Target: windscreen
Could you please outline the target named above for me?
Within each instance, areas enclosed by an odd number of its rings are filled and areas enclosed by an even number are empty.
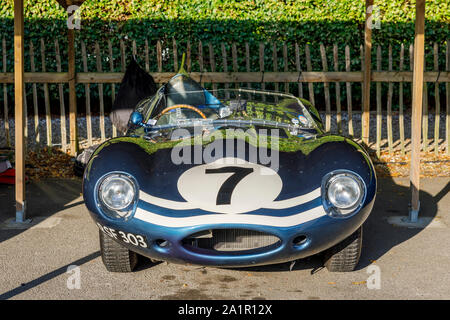
[[[180,87],[173,86],[168,90],[162,90],[146,120],[157,126],[168,125],[197,120],[219,120],[262,121],[269,123],[291,125],[297,125],[302,128],[313,128],[314,124],[301,101],[292,95],[266,91],[258,91],[250,89],[237,89],[209,90],[195,87],[180,81]]]

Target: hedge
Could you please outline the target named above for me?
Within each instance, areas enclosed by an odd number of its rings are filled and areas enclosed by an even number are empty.
[[[304,44],[310,44],[314,70],[322,69],[318,43],[323,43],[330,48],[328,56],[330,69],[332,70],[331,47],[334,43],[339,45],[341,71],[344,67],[344,46],[349,45],[351,49],[353,70],[360,70],[359,48],[363,41],[364,19],[364,0],[251,0],[247,1],[229,0],[174,0],[170,1],[154,0],[88,0],[81,6],[81,30],[76,32],[78,71],[82,71],[81,54],[79,48],[80,39],[85,41],[91,54],[89,65],[91,71],[96,71],[93,43],[98,40],[102,49],[104,70],[109,70],[109,64],[106,58],[108,38],[113,44],[116,70],[120,70],[119,61],[119,39],[124,40],[129,50],[132,40],[136,41],[140,59],[142,60],[144,43],[147,38],[153,51],[157,39],[161,39],[165,47],[171,49],[173,37],[179,41],[179,54],[185,50],[187,40],[191,40],[193,55],[193,70],[199,70],[196,61],[197,43],[200,39],[205,45],[205,56],[207,52],[206,44],[212,43],[215,48],[217,67],[220,72],[221,55],[220,44],[225,42],[229,50],[231,42],[238,42],[238,49],[243,52],[243,42],[250,42],[252,56],[251,63],[254,70],[258,70],[258,45],[260,41],[267,43],[265,61],[266,70],[272,70],[271,42],[280,42],[278,69],[283,70],[281,42],[287,42],[290,55],[290,69],[295,70],[295,64],[293,46],[295,42],[299,43],[303,52]],[[47,46],[47,70],[56,71],[54,55],[54,40],[58,39],[63,55],[63,70],[67,69],[66,52],[66,13],[55,0],[27,0],[25,8],[25,22],[26,54],[28,54],[28,44],[31,40],[38,49],[40,38],[45,38]],[[373,45],[382,44],[384,51],[390,43],[394,52],[394,71],[398,63],[399,47],[401,43],[412,43],[414,36],[415,1],[404,0],[374,1],[379,7],[381,28],[373,30]],[[440,44],[442,53],[450,31],[450,4],[448,0],[435,0],[426,2],[426,31],[427,69],[433,69],[432,45],[435,41]],[[0,9],[0,38],[6,37],[8,46],[8,71],[12,71],[13,0],[3,0]],[[173,71],[172,58],[164,61],[164,71]],[[238,60],[241,71],[245,71],[245,57],[240,53]],[[151,71],[156,71],[156,58],[151,56]],[[36,52],[36,68],[40,70],[40,55]],[[84,94],[82,86],[78,86],[78,97]],[[441,53],[440,66],[445,66],[445,59]],[[387,68],[386,51],[382,67]],[[56,99],[56,90],[52,90],[52,97]],[[94,97],[97,93],[94,87],[92,93]],[[320,85],[315,87],[319,94]],[[4,69],[0,60],[0,70]],[[408,57],[404,65],[408,65]],[[359,93],[355,91],[356,99]]]

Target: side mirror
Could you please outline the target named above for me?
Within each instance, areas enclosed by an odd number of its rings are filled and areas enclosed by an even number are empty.
[[[137,111],[133,111],[130,117],[131,124],[132,122],[135,125],[142,125],[143,117],[143,115],[139,112]]]

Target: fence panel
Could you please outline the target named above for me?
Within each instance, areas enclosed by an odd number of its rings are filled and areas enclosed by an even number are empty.
[[[363,49],[361,45],[359,54],[351,51],[350,47],[334,44],[328,48],[323,44],[304,44],[280,42],[262,43],[223,43],[215,49],[212,44],[197,41],[193,51],[190,40],[181,41],[164,39],[146,40],[144,48],[136,48],[136,41],[121,39],[116,49],[111,39],[103,50],[96,41],[92,46],[80,41],[80,72],[76,77],[77,83],[84,87],[85,96],[82,101],[86,111],[86,139],[88,145],[117,136],[116,128],[104,119],[107,107],[113,104],[117,92],[116,87],[123,77],[127,62],[133,55],[141,61],[159,84],[166,82],[179,69],[178,52],[186,52],[185,70],[190,73],[193,79],[212,89],[238,87],[244,84],[248,87],[265,89],[269,88],[304,97],[303,84],[307,84],[308,100],[324,114],[325,129],[353,137],[361,137],[361,110],[353,106],[361,104],[359,86],[363,80]],[[404,66],[408,63],[407,44],[397,47],[380,45],[375,48],[375,69],[372,74],[374,100],[370,116],[374,127],[369,136],[369,146],[374,147],[378,156],[386,150],[392,153],[398,149],[404,155],[408,150],[410,97],[407,93],[412,80],[413,46],[409,45],[409,70]],[[53,145],[61,139],[61,148],[67,151],[66,112],[65,97],[68,73],[63,70],[64,63],[58,42],[54,41],[56,72],[48,72],[50,60],[47,56],[48,42],[40,38],[40,48],[36,48],[30,41],[28,58],[31,72],[25,72],[25,80],[31,90],[32,98],[28,115],[34,119],[33,132],[29,137],[30,143]],[[449,43],[444,45],[436,43],[426,52],[433,62],[424,74],[424,88],[422,130],[423,137],[422,150],[437,154],[444,150],[450,155],[450,50]],[[3,90],[0,98],[3,102],[3,126],[0,137],[4,144],[11,145],[13,132],[9,125],[12,110],[10,95],[14,76],[7,67],[11,65],[6,38],[2,37],[1,46],[2,72],[0,78]],[[98,118],[100,137],[95,136],[97,131],[93,127],[93,109],[98,110]],[[39,103],[45,106],[45,121],[39,122]],[[52,117],[60,120],[60,128],[52,133]],[[439,58],[443,51],[445,55],[445,70],[439,67]],[[398,54],[398,69],[394,68],[393,48]],[[45,127],[46,140],[39,133]],[[53,46],[51,46],[49,57],[53,57]],[[116,62],[121,65],[116,73]],[[53,93],[53,83],[58,89]],[[352,71],[356,65],[359,71]],[[91,90],[93,84],[98,90]],[[59,108],[52,107],[59,102]],[[220,60],[216,64],[216,54]]]

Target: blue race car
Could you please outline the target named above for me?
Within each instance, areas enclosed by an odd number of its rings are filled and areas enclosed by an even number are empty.
[[[126,134],[106,141],[95,150],[84,171],[83,193],[86,206],[99,228],[101,255],[107,270],[115,272],[129,272],[134,269],[140,255],[158,261],[221,267],[244,267],[288,262],[321,253],[329,271],[352,271],[358,263],[362,245],[362,225],[372,210],[376,193],[376,177],[373,165],[366,151],[349,138],[325,133],[318,111],[307,101],[288,94],[247,89],[206,90],[181,71],[152,96],[141,101],[131,115]]]

